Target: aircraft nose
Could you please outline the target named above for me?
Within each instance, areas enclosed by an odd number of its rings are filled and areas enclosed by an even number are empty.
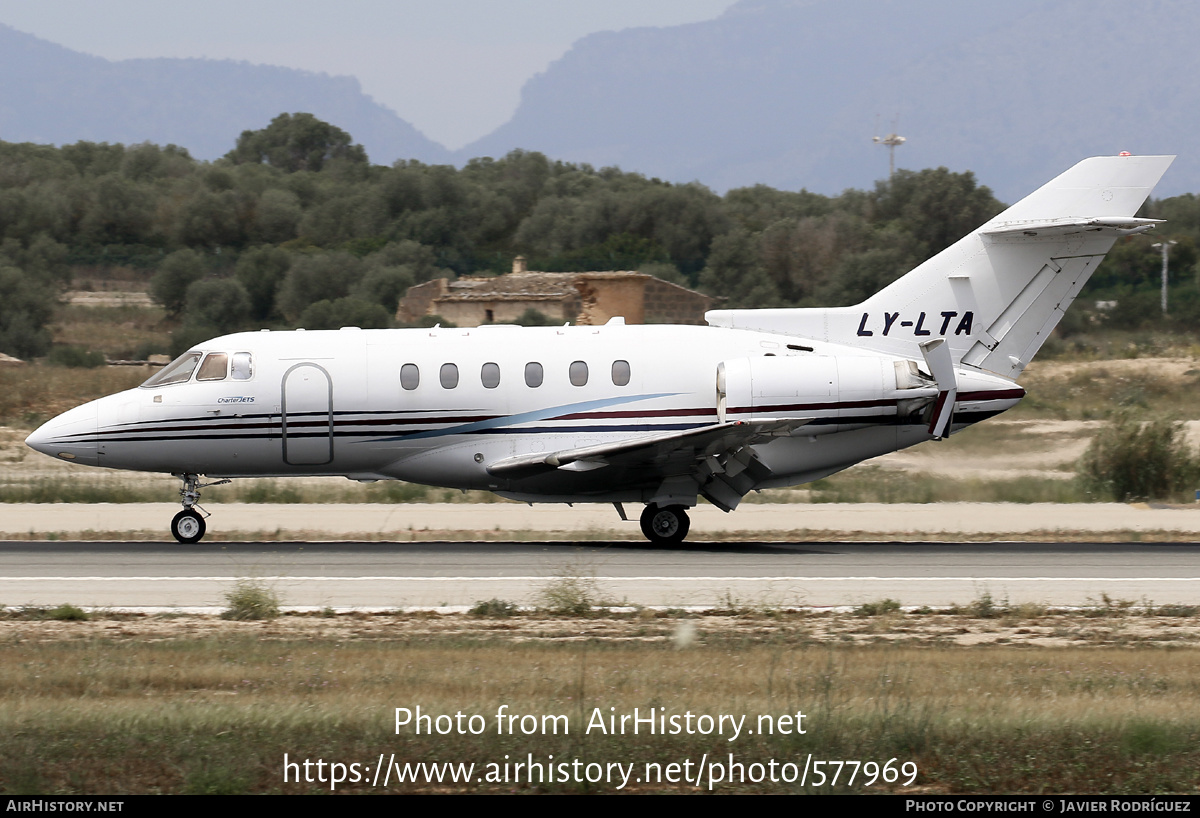
[[[68,411],[46,422],[27,437],[25,443],[35,450],[47,455],[68,461],[89,465],[98,465],[97,421],[98,417],[97,402],[93,401]]]

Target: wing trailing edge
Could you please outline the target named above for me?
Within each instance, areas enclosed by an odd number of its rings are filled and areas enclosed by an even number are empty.
[[[789,418],[757,421],[733,421],[700,427],[695,429],[636,437],[613,442],[546,453],[541,452],[504,458],[487,465],[487,471],[496,476],[521,476],[537,471],[557,469],[583,471],[615,464],[627,466],[641,463],[652,464],[656,459],[690,448],[699,460],[773,437],[784,436],[810,422],[811,418]]]
[[[504,458],[488,465],[487,471],[495,476],[521,479],[558,470],[587,471],[608,467],[637,470],[655,475],[657,488],[651,490],[648,502],[659,505],[694,505],[700,495],[725,512],[733,510],[747,493],[773,473],[757,456],[753,445],[777,437],[790,436],[794,431],[811,422],[813,418],[777,418],[754,421],[729,421],[684,431],[656,434],[585,447]]]

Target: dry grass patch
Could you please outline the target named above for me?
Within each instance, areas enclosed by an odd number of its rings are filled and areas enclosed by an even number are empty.
[[[1040,477],[1025,475],[1017,478],[1001,479],[974,477],[958,477],[893,469],[873,464],[866,464],[853,467],[837,475],[807,484],[804,501],[823,503],[856,503],[865,502],[888,503],[982,502],[1031,503],[1053,502],[1066,503],[1086,502],[1091,499],[1074,481],[1057,477]],[[764,502],[780,502],[779,494],[763,492]]]
[[[1108,418],[1114,411],[1148,411],[1177,419],[1200,420],[1200,405],[1193,399],[1200,382],[1200,365],[1194,359],[1152,358],[1135,360],[1106,360],[1068,363],[1036,362],[1029,367],[1021,381],[1028,394],[1018,406],[1006,413],[1006,418],[1017,419],[1040,417],[1087,420]]]
[[[161,307],[138,304],[99,306],[86,306],[74,304],[65,304],[59,307],[53,327],[55,344],[75,345],[100,352],[112,360],[133,359],[144,360],[148,354],[167,354],[170,346],[170,330],[164,322],[165,314]]]
[[[926,792],[1193,792],[1200,749],[1200,652],[1156,647],[1026,647],[1009,645],[969,647],[929,638],[962,627],[977,635],[983,625],[1008,639],[1003,620],[892,610],[881,616],[923,632],[921,643],[902,633],[854,636],[865,617],[801,612],[754,612],[687,617],[665,614],[574,618],[366,615],[290,617],[261,622],[225,622],[211,617],[94,619],[88,622],[0,621],[0,784],[9,792],[318,792],[326,786],[282,783],[282,755],[361,762],[395,751],[398,761],[436,760],[486,763],[510,756],[646,763],[736,755],[742,760],[829,758],[913,760],[921,770],[917,786]],[[751,725],[759,714],[806,713],[806,735],[744,735],[733,743],[716,736],[583,733],[596,707],[605,713],[653,708],[667,714],[746,714]],[[565,715],[570,731],[556,735],[396,735],[393,708],[421,706],[425,714],[481,713],[491,726],[500,704],[516,714]],[[1074,630],[1073,638],[1111,620],[1048,612],[1021,626],[1027,631]],[[727,787],[726,791],[795,791],[796,786],[768,782]],[[1163,617],[1127,613],[1119,622],[1164,626]],[[513,786],[472,782],[454,790],[509,791]],[[572,783],[516,788],[569,792],[589,789]],[[394,791],[446,791],[423,783],[389,787]],[[843,644],[835,635],[891,641]],[[649,790],[693,791],[683,785],[660,785]],[[679,624],[688,623],[691,636],[679,640]],[[1176,623],[1195,634],[1195,618]],[[360,783],[347,792],[378,792]],[[38,632],[67,634],[39,641]]]
[[[265,620],[274,619],[280,616],[280,602],[278,594],[258,580],[241,579],[224,595],[228,606],[220,616],[225,619],[238,620]]]
[[[150,369],[142,367],[101,367],[93,369],[76,369],[37,365],[0,367],[0,424],[30,429],[67,410],[88,401],[137,386],[149,377]]]

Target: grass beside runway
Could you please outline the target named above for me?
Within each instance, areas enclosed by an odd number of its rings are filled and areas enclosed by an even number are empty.
[[[635,764],[638,775],[650,764],[697,762],[800,763],[806,759],[916,763],[916,782],[856,783],[818,786],[780,781],[713,783],[720,792],[1142,793],[1195,791],[1200,751],[1200,659],[1195,608],[1158,608],[1105,599],[1089,610],[1066,613],[981,599],[955,610],[903,611],[884,601],[837,613],[731,608],[700,615],[669,611],[559,616],[485,607],[497,616],[413,614],[290,616],[264,622],[228,622],[214,618],[101,615],[86,621],[59,622],[19,612],[0,622],[0,785],[5,793],[329,792],[329,783],[284,781],[283,757],[376,767],[381,753],[400,762],[474,762],[481,778],[488,764],[540,761]],[[634,713],[746,716],[741,736],[690,734],[608,734],[595,720]],[[613,792],[610,783],[446,782],[375,785],[368,781],[344,782],[337,790],[354,793],[480,791]],[[482,716],[483,732],[416,735],[408,725],[395,732],[395,707],[427,714]],[[538,717],[534,735],[496,733],[496,714],[504,704],[509,715]],[[759,714],[786,730],[803,711],[805,734],[759,734]],[[697,791],[695,784],[631,782],[626,791]],[[542,735],[542,716],[564,716],[557,734]]]
[[[888,470],[875,466],[865,466],[794,489],[774,489],[748,495],[746,503],[924,503],[941,502],[1072,503],[1097,501],[1076,480],[1023,476],[1015,478],[963,478]],[[203,496],[210,504],[241,503],[295,504],[425,503],[514,503],[489,492],[445,489],[395,481],[386,481],[364,486],[340,478],[236,479],[232,484],[211,490]],[[25,477],[0,471],[0,503],[135,503],[170,502],[178,491],[179,481],[168,475],[133,475],[121,472],[76,469],[69,477]]]

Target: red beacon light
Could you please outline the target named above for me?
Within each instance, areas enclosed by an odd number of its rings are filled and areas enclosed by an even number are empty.
[[[1121,151],[1118,155],[1123,157],[1127,157],[1132,155],[1130,152],[1126,151]]]

